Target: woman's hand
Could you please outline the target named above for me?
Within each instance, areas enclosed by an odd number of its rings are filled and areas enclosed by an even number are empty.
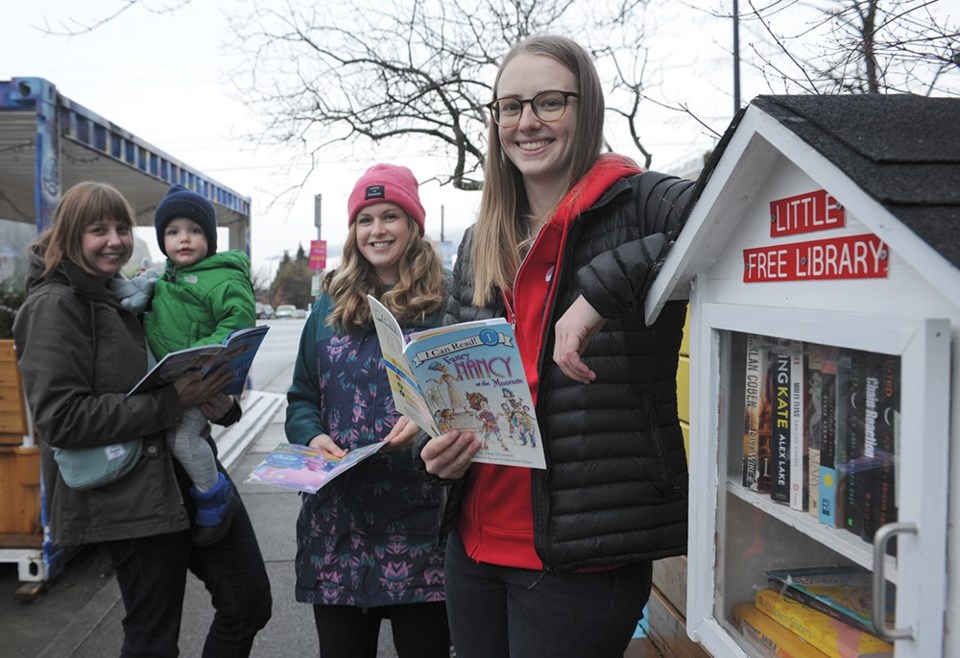
[[[592,336],[603,327],[605,319],[580,295],[560,318],[556,325],[556,338],[553,359],[565,374],[575,381],[586,384],[596,380],[596,374],[581,360],[580,356]]]
[[[228,395],[218,392],[212,396],[206,401],[200,405],[201,411],[208,420],[212,421],[216,421],[227,415],[233,407],[235,400],[233,396]]]
[[[401,416],[384,440],[388,445],[384,446],[385,450],[407,449],[411,446],[421,431],[418,425],[405,416]]]
[[[211,373],[204,379],[199,371],[189,373],[174,381],[174,385],[180,398],[181,404],[186,408],[200,406],[215,396],[220,395],[222,390],[232,379],[232,373],[227,369],[222,368]]]
[[[348,451],[338,446],[330,436],[326,434],[318,434],[311,439],[307,445],[311,448],[316,449],[326,453],[331,456],[338,459],[344,457]]]
[[[481,441],[476,437],[475,432],[452,430],[438,437],[432,438],[422,448],[420,456],[425,465],[427,472],[443,479],[459,479],[465,474],[474,456],[478,453],[482,446]]]

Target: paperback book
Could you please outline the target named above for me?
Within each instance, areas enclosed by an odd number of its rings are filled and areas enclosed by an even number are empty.
[[[762,589],[757,591],[755,598],[756,607],[771,618],[796,634],[831,658],[892,658],[894,649],[893,645],[785,596],[772,589]]]
[[[867,379],[868,403],[875,397],[873,414],[868,414],[868,423],[865,430],[864,458],[872,462],[873,467],[865,472],[863,519],[861,538],[872,543],[877,528],[897,520],[895,479],[896,475],[896,447],[899,430],[899,398],[900,392],[899,357],[875,353]],[[888,552],[895,555],[895,540],[888,543]]]
[[[763,337],[755,334],[747,334],[746,343],[744,420],[742,478],[741,484],[747,489],[768,494],[771,490],[771,393],[773,389],[767,371],[770,366],[769,356],[770,352]]]
[[[377,453],[387,443],[377,442],[349,451],[343,458],[336,458],[323,451],[297,444],[279,443],[250,474],[245,482],[262,484],[314,494],[338,476]]]
[[[791,365],[789,349],[784,346],[778,346],[772,353],[772,366],[770,372],[772,391],[773,409],[772,436],[773,466],[771,498],[777,502],[788,503],[790,498],[791,480]]]
[[[807,414],[807,387],[804,377],[806,370],[802,343],[793,342],[790,359],[791,366],[790,419],[790,507],[797,510],[806,511],[808,505],[809,481],[809,460],[808,449],[809,441],[806,422]]]
[[[822,419],[821,423],[822,433],[821,437],[820,464],[818,517],[822,524],[838,528],[837,517],[837,473],[838,447],[845,433],[839,430],[845,426],[847,408],[845,396],[849,391],[844,383],[849,373],[849,363],[840,365],[839,350],[829,349],[822,355],[821,366],[821,407]]]
[[[749,645],[761,656],[776,658],[827,658],[825,654],[756,608],[752,600],[733,605],[732,614],[734,623]]]
[[[473,431],[484,445],[474,458],[476,462],[544,469],[545,461],[538,425],[523,366],[511,325],[502,318],[463,323],[415,333],[406,340],[396,319],[375,297],[368,297],[397,412],[408,417],[433,437],[453,429]]]
[[[864,569],[855,567],[837,566],[772,570],[767,572],[770,587],[784,595],[867,633],[875,633],[872,615],[872,574]],[[896,587],[887,581],[884,598],[886,625],[893,626],[896,606]]]
[[[199,346],[169,353],[162,359],[132,388],[128,395],[151,391],[164,386],[191,372],[198,371],[206,378],[211,372],[226,368],[232,373],[232,378],[222,392],[235,396],[243,392],[250,367],[269,327],[265,325],[262,325],[232,332],[221,344]]]
[[[819,516],[819,487],[824,418],[822,386],[822,368],[823,354],[825,349],[822,345],[808,345],[808,355],[806,371],[807,399],[809,403],[806,418],[808,475],[807,498],[808,504],[807,508],[809,513],[816,518]]]

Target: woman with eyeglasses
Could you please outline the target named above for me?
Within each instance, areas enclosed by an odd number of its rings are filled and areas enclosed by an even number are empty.
[[[416,445],[424,470],[447,484],[440,531],[446,535],[446,595],[453,642],[459,658],[534,657],[623,657],[650,592],[652,560],[685,553],[687,532],[687,466],[677,411],[676,372],[686,308],[682,302],[670,302],[649,328],[644,321],[644,298],[661,260],[679,232],[692,182],[641,169],[626,157],[602,152],[604,97],[594,65],[579,44],[560,36],[536,36],[519,43],[506,55],[495,78],[483,192],[478,218],[461,242],[445,323],[504,316],[513,321],[547,456],[546,470],[470,463],[481,443],[474,433],[454,430]]]

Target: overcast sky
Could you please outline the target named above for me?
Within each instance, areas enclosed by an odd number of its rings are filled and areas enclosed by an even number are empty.
[[[330,152],[320,171],[312,174],[294,206],[270,203],[278,193],[296,181],[303,171],[288,170],[294,154],[255,146],[241,136],[257,130],[258,120],[237,97],[228,77],[238,63],[238,54],[223,45],[229,36],[222,11],[246,4],[229,0],[195,0],[168,15],[156,15],[136,6],[92,33],[69,37],[46,35],[40,28],[58,29],[71,18],[85,23],[110,14],[123,5],[123,0],[33,0],[29,2],[6,2],[3,12],[4,37],[0,41],[0,80],[35,75],[51,81],[62,94],[252,200],[252,254],[255,272],[269,277],[284,250],[294,251],[317,236],[314,220],[314,194],[323,194],[322,236],[332,245],[341,244],[346,232],[346,199],[356,178],[377,159],[408,165],[422,180],[445,170],[443,164],[393,147],[380,154],[363,150]],[[730,21],[709,20],[701,13],[670,2],[672,14],[662,13],[656,41],[651,42],[662,71],[663,85],[652,91],[667,102],[686,102],[722,132],[733,113]],[[648,104],[644,106],[647,147],[654,153],[654,168],[668,170],[712,147],[713,138],[686,117]],[[427,212],[427,233],[439,240],[442,211],[446,239],[456,241],[473,219],[479,195],[429,183],[420,190]],[[635,158],[642,157],[627,140],[607,134],[614,147]],[[745,100],[768,90],[745,83],[742,95]],[[163,0],[147,0],[147,7],[163,7]]]

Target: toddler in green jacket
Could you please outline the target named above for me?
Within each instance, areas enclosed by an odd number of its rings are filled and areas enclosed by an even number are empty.
[[[200,345],[220,344],[232,331],[255,326],[255,297],[250,278],[250,262],[246,253],[236,250],[217,253],[216,215],[214,207],[206,198],[179,185],[173,185],[158,205],[155,216],[155,227],[159,246],[168,259],[164,273],[156,282],[151,307],[145,317],[145,330],[152,353],[159,360],[170,352]],[[237,495],[232,484],[218,468],[211,446],[201,434],[208,422],[198,407],[184,410],[181,423],[167,432],[166,440],[176,458],[192,481],[190,492],[198,505],[192,540],[196,546],[210,546],[220,541],[226,534],[238,506]]]

